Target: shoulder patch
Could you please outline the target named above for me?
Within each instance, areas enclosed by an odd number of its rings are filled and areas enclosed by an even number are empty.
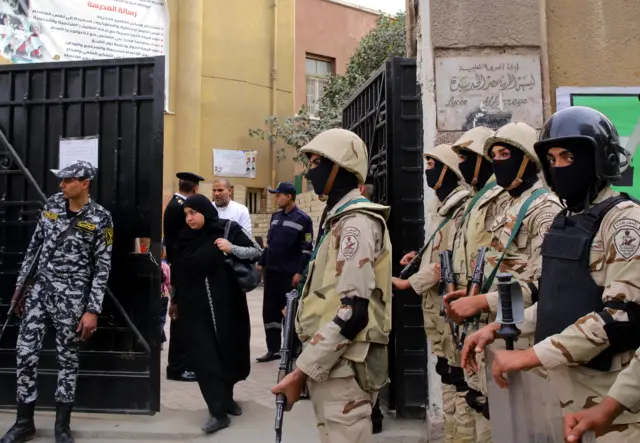
[[[632,219],[625,218],[613,223],[614,235],[613,241],[617,254],[625,260],[629,260],[636,255],[640,246],[640,222]]]
[[[539,225],[537,234],[542,238],[548,233],[552,226],[554,220],[557,214],[549,213],[544,213],[539,216],[537,221]]]
[[[305,242],[310,243],[312,242],[313,238],[313,234],[311,233],[306,233],[305,236]]]
[[[55,222],[58,218],[58,214],[54,213],[50,211],[45,211],[44,214],[45,217]]]
[[[105,242],[107,246],[111,246],[113,243],[113,227],[109,227],[104,230],[105,240]]]
[[[343,231],[341,235],[340,247],[342,255],[344,256],[347,261],[354,257],[358,249],[359,245],[359,241],[360,231],[356,228],[350,227],[346,227]]]

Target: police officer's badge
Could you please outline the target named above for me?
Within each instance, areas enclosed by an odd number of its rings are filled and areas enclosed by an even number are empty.
[[[104,232],[105,238],[105,242],[107,246],[111,246],[113,243],[113,227],[108,227],[110,228],[106,228]]]

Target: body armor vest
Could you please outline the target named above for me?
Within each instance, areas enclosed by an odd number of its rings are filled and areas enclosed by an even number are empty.
[[[604,288],[597,285],[591,276],[590,267],[590,251],[593,239],[598,231],[605,216],[611,209],[621,202],[629,199],[629,196],[621,195],[606,200],[579,214],[568,216],[560,214],[556,217],[550,230],[546,235],[542,247],[542,272],[540,283],[535,336],[535,344],[551,336],[559,333],[582,317],[592,312],[601,312],[604,308],[602,297]],[[583,366],[602,371],[609,371],[614,353],[608,348]]]

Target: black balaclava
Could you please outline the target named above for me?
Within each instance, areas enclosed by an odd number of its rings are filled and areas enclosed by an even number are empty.
[[[550,167],[551,186],[553,190],[565,203],[568,209],[573,212],[578,212],[584,210],[588,205],[606,185],[607,183],[597,177],[595,170],[595,162],[593,149],[575,144],[562,146],[574,155],[574,159],[571,165],[563,167]]]
[[[433,158],[435,165],[432,169],[425,170],[425,174],[428,186],[433,189],[434,189],[438,198],[442,202],[458,187],[458,176],[448,167],[441,180],[441,178],[443,169],[445,168],[445,164]]]
[[[477,190],[479,190],[483,188],[493,173],[492,165],[486,158],[472,151],[464,149],[460,149],[460,155],[465,156],[465,160],[459,164],[459,168],[463,177],[468,184],[472,186]],[[475,184],[474,181],[474,177],[476,170],[478,161],[480,161],[480,165]]]
[[[509,159],[505,160],[493,160],[492,165],[493,170],[496,177],[496,181],[498,185],[508,190],[509,194],[513,197],[518,197],[533,186],[539,179],[537,175],[536,167],[535,163],[529,160],[524,172],[520,178],[522,182],[512,189],[509,189],[517,178],[523,162],[526,156],[523,151],[515,147],[502,143],[501,145],[509,149],[511,154]]]

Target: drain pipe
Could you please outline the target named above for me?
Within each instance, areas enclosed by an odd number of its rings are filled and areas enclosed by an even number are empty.
[[[278,46],[278,0],[273,0],[273,42],[272,55],[271,78],[271,116],[274,117],[277,113],[277,79],[278,75],[277,68]],[[271,136],[269,142],[269,146],[271,177],[271,186],[273,189],[276,185],[276,161],[277,163],[275,140]],[[272,135],[274,131],[274,124],[271,122],[270,129]]]

